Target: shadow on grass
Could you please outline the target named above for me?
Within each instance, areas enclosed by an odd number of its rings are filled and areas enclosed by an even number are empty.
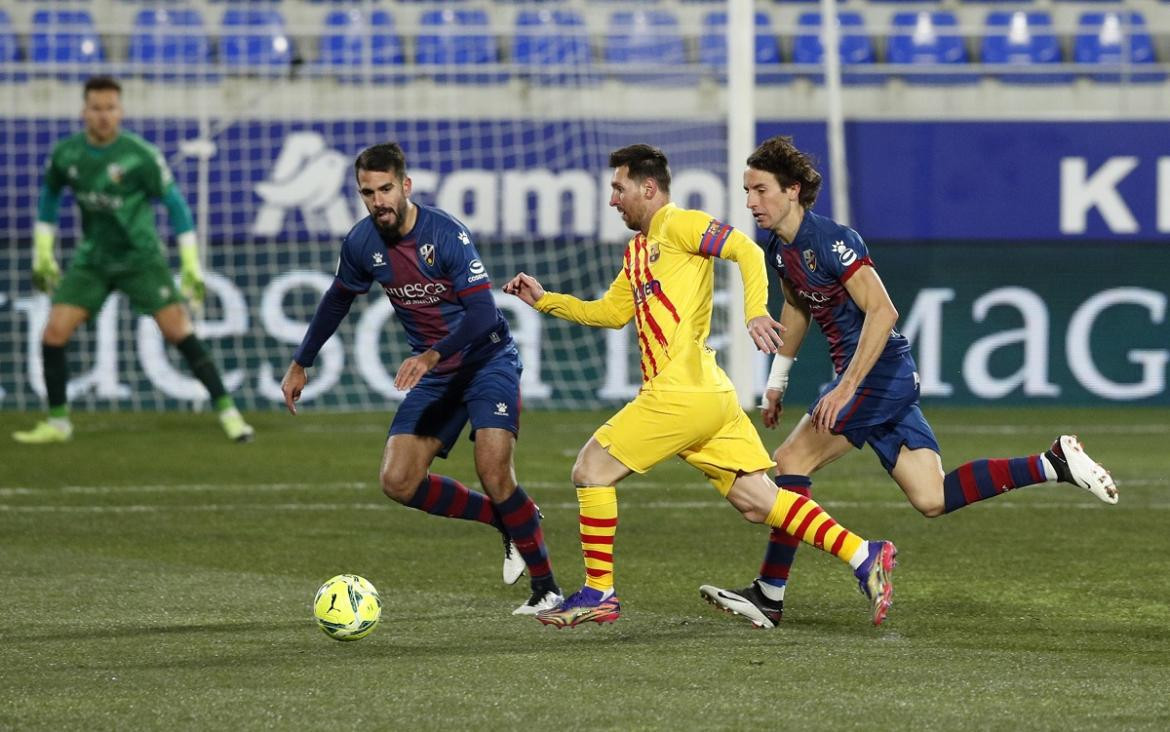
[[[42,633],[29,634],[27,630],[21,634],[23,638],[35,637],[38,642],[61,640],[105,640],[147,638],[151,636],[175,636],[213,633],[250,634],[270,633],[275,630],[289,629],[308,626],[312,627],[309,621],[281,621],[223,622],[192,624],[123,626],[109,628],[95,628],[55,629]],[[6,634],[0,633],[0,639],[6,639]]]

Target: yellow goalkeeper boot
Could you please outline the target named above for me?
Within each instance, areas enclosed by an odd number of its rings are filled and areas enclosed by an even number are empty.
[[[18,442],[25,444],[45,444],[66,442],[70,440],[73,432],[71,422],[66,419],[51,419],[38,423],[32,430],[12,432],[12,438]]]
[[[233,407],[219,412],[219,419],[226,435],[231,440],[235,442],[243,443],[252,441],[254,434],[253,428],[245,422],[241,414]]]

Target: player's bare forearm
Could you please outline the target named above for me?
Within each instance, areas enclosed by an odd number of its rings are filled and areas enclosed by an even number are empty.
[[[778,349],[779,354],[791,358],[795,358],[810,327],[811,319],[808,310],[801,307],[797,304],[786,302],[780,315],[779,321],[784,330],[784,344]]]
[[[866,377],[883,352],[897,320],[898,313],[876,273],[871,267],[863,267],[846,282],[846,289],[865,315],[857,347],[841,378],[841,384],[850,386],[855,390]]]
[[[297,415],[296,403],[300,398],[308,378],[305,368],[294,360],[288,368],[282,380],[281,387],[287,409],[293,415]]]

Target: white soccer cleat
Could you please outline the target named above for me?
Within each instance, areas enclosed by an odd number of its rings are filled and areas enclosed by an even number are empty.
[[[1058,474],[1058,480],[1076,485],[1088,491],[1102,501],[1112,505],[1117,503],[1119,499],[1118,489],[1109,472],[1087,455],[1081,443],[1075,435],[1062,435],[1055,440],[1051,448],[1044,454]]]
[[[759,581],[755,580],[744,589],[728,590],[711,585],[701,585],[700,596],[709,603],[726,612],[742,616],[757,628],[773,628],[781,621],[783,612],[783,602],[769,600],[759,588]]]
[[[516,608],[512,613],[513,615],[528,616],[534,616],[541,612],[559,607],[564,601],[564,596],[558,591],[552,590],[536,589],[526,603]]]
[[[502,576],[503,582],[507,585],[515,584],[526,571],[526,562],[513,541],[504,535],[504,556],[502,568]]]

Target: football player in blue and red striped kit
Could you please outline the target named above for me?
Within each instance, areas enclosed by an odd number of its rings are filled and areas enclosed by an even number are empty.
[[[408,392],[391,424],[379,475],[383,492],[395,501],[431,514],[486,523],[501,532],[505,549],[504,581],[513,584],[527,568],[531,580],[532,596],[513,613],[527,616],[560,604],[563,597],[553,575],[537,507],[516,482],[512,458],[519,429],[521,360],[506,322],[493,300],[490,278],[464,225],[439,208],[413,203],[404,153],[395,142],[368,147],[354,161],[358,190],[369,213],[344,238],[335,280],[323,297],[281,384],[286,404],[292,415],[307,380],[306,370],[348,312],[355,297],[377,285],[386,293],[405,332],[413,353],[397,369],[395,387]],[[446,457],[469,420],[475,445],[475,466],[486,496],[452,478],[428,472],[435,457]]]
[[[764,141],[748,159],[744,180],[748,206],[759,226],[773,233],[766,249],[766,263],[778,272],[786,301],[779,320],[785,327],[784,343],[774,360],[762,406],[765,427],[778,425],[790,367],[813,320],[827,339],[836,376],[774,454],[779,488],[811,496],[811,473],[868,443],[914,507],[930,519],[1027,485],[1058,481],[1076,484],[1110,505],[1118,501],[1117,487],[1106,470],[1089,458],[1074,435],[1060,435],[1046,452],[1023,457],[974,460],[944,474],[937,442],[918,405],[919,379],[907,339],[895,329],[898,314],[858,232],[811,211],[822,180],[808,156],[794,146],[790,137],[778,136]],[[785,588],[798,543],[793,537],[773,529],[758,578],[744,589],[728,590],[705,584],[699,589],[703,597],[720,608],[740,614],[759,627],[773,627],[781,618]]]

